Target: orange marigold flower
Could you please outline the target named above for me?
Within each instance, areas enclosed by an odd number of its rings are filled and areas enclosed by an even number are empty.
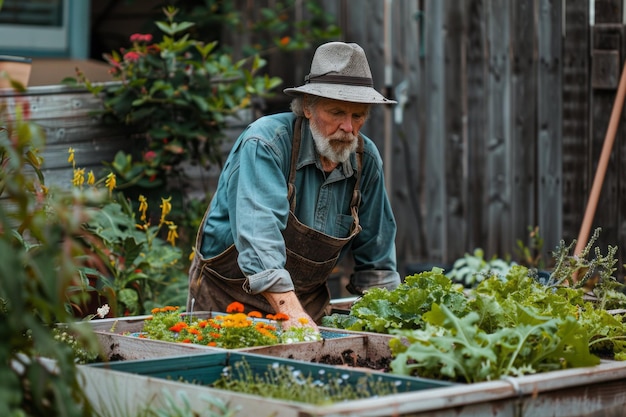
[[[181,330],[188,327],[188,325],[184,322],[178,322],[173,326],[168,329],[171,331],[179,333]]]
[[[250,311],[248,314],[249,317],[256,318],[262,318],[262,314],[260,312],[256,311]]]
[[[267,314],[266,317],[268,320],[274,320],[275,318],[276,317],[272,314]]]
[[[210,342],[206,345],[214,347],[217,346],[217,343],[213,341]]]
[[[285,36],[281,38],[280,41],[281,46],[287,46],[290,42],[290,38],[289,36]]]
[[[283,313],[277,313],[274,317],[275,320],[278,321],[285,321],[289,320],[289,316]]]
[[[191,340],[187,338],[183,340],[182,339],[181,343],[191,343]]]
[[[226,311],[228,313],[243,313],[244,311],[244,305],[236,301],[228,305]]]

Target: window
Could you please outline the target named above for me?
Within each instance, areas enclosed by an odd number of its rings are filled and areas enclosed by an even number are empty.
[[[65,51],[68,47],[68,0],[4,0],[3,6],[0,10],[0,52],[9,52],[13,50],[22,50]]]

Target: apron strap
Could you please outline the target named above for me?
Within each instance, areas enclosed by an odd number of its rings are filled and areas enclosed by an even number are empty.
[[[296,168],[299,152],[301,140],[301,129],[303,118],[300,116],[296,118],[294,129],[294,134],[292,142],[292,149],[290,165],[290,172],[288,182],[288,199],[290,203],[291,210],[294,211],[295,210],[296,196],[295,188],[296,172]]]

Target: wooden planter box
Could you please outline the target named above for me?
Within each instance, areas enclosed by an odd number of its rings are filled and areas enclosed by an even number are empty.
[[[373,370],[377,369],[382,370],[388,365],[391,359],[391,353],[387,343],[392,336],[353,332],[338,332],[334,329],[322,328],[322,335],[327,338],[321,341],[242,348],[232,350],[242,352],[250,352],[274,357],[292,359],[303,361],[355,367],[363,367]],[[135,336],[96,330],[95,334],[99,341],[105,359],[109,361],[131,360],[146,359],[186,354],[205,353],[209,351],[224,351],[224,349],[193,344],[186,344],[139,338]]]
[[[402,393],[413,393],[450,387],[449,383],[430,380],[369,373],[357,370],[341,369],[332,366],[264,356],[250,353],[221,351],[206,354],[80,366],[80,371],[85,378],[85,390],[98,411],[107,416],[117,410],[123,410],[130,415],[136,415],[148,404],[158,409],[163,409],[164,391],[185,392],[194,412],[204,416],[208,406],[200,400],[205,396],[216,397],[240,408],[238,416],[309,416],[336,415],[337,409],[348,410],[355,407],[360,411],[356,415],[384,416],[390,413],[390,404],[399,402]],[[326,406],[319,406],[217,389],[207,386],[219,379],[225,367],[234,365],[244,359],[255,375],[262,375],[268,371],[268,367],[282,365],[323,382],[331,378],[340,378],[347,384],[354,386],[362,382],[362,378],[373,378],[378,381],[386,381],[396,386],[397,394],[390,395],[388,400],[383,396],[344,402]],[[367,414],[361,414],[366,409]]]
[[[275,357],[294,359],[310,362],[319,362],[337,364],[344,364],[350,366],[363,366],[363,362],[374,363],[388,363],[391,354],[387,343],[393,336],[370,333],[356,332],[321,327],[321,332],[324,339],[320,341],[243,348],[234,350],[242,352],[252,352]],[[167,356],[212,351],[223,351],[224,349],[193,344],[187,344],[139,338],[135,334],[141,332],[148,315],[134,317],[97,320],[85,322],[93,328],[101,346],[105,358],[110,361],[146,359]],[[208,317],[211,313],[206,312],[198,312],[193,314],[199,317]]]
[[[81,365],[78,369],[85,381],[84,389],[95,406],[103,415],[119,415],[121,409],[128,415],[135,415],[147,405],[162,409],[165,404],[166,392],[173,396],[184,392],[192,411],[205,416],[208,406],[202,397],[216,397],[238,408],[237,417],[310,417],[314,416],[371,417],[390,416],[434,417],[483,416],[506,417],[584,417],[622,417],[626,406],[626,362],[604,362],[595,367],[574,369],[483,383],[448,385],[428,380],[411,383],[411,389],[394,395],[343,402],[327,406],[316,406],[215,389],[206,386],[175,381],[180,376],[207,383],[230,362],[244,356],[257,365],[278,362],[291,365],[297,370],[319,372],[319,368],[332,371],[338,368],[283,359],[270,358],[249,353],[221,352],[222,353],[113,363],[106,366]],[[347,371],[341,368],[340,372],[349,372],[352,378],[363,374],[359,371]]]

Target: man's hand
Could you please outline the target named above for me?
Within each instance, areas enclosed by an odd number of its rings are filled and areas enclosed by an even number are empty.
[[[302,327],[309,326],[320,332],[316,324],[306,312],[303,308],[294,291],[280,293],[274,292],[267,292],[263,293],[264,296],[268,301],[276,313],[282,313],[287,315],[289,319],[283,322],[282,326],[284,330],[288,329],[293,326],[298,327]]]

